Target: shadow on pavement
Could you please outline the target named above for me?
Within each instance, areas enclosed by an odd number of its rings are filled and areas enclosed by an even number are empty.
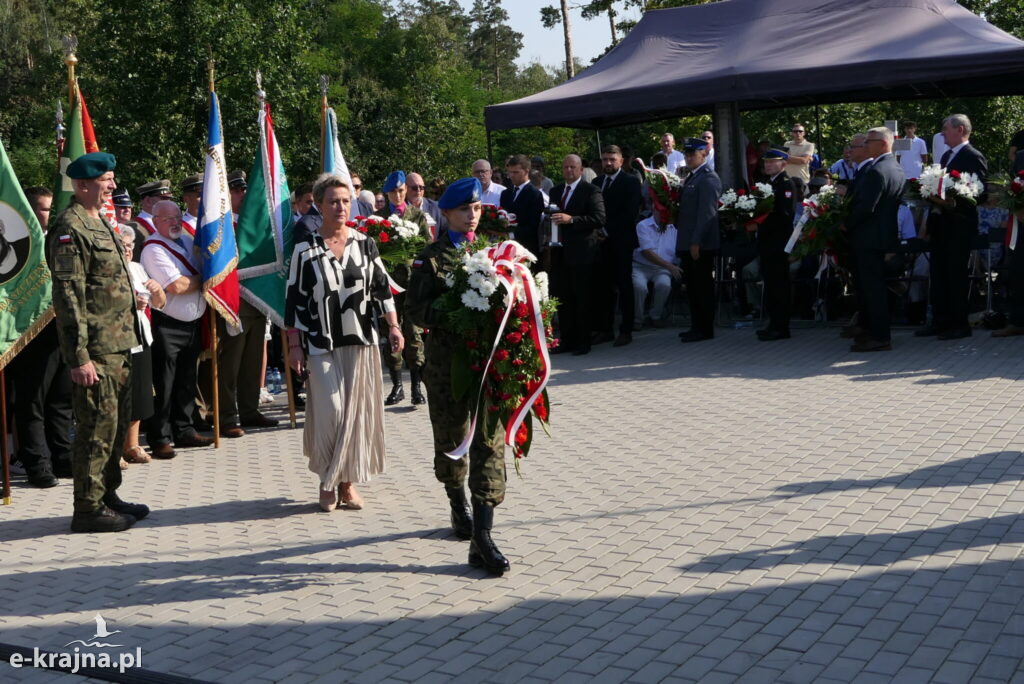
[[[308,606],[299,618],[256,621],[218,620],[214,607],[198,625],[175,620],[149,624],[108,623],[121,630],[126,647],[142,646],[146,668],[215,681],[244,681],[261,676],[274,681],[323,677],[325,681],[440,680],[461,675],[466,681],[517,682],[543,677],[587,680],[601,674],[609,681],[711,680],[784,681],[930,681],[1011,680],[1022,664],[1024,633],[1021,629],[1022,569],[1012,561],[1002,560],[933,569],[874,571],[843,579],[824,579],[700,592],[683,596],[668,594],[520,600],[500,610],[486,608],[460,614],[368,620],[334,619]],[[28,627],[4,630],[5,643],[56,650],[90,626],[93,611],[128,603],[114,598],[73,606],[82,619],[59,627]],[[308,565],[270,565],[254,569],[268,581],[284,570],[295,583]],[[197,583],[178,585],[180,602],[225,595],[219,592],[204,593]],[[247,588],[274,591],[271,582]],[[14,672],[0,663],[0,673]]]

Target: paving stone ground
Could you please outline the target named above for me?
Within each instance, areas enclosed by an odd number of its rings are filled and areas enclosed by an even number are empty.
[[[16,486],[14,506],[0,508],[0,642],[51,650],[90,636],[98,612],[127,648],[142,647],[146,669],[216,682],[465,681],[1024,682],[1024,411],[1024,339],[994,340],[983,334],[952,343],[897,333],[891,353],[854,355],[832,329],[798,330],[789,342],[758,343],[750,330],[725,330],[713,341],[683,347],[669,329],[640,332],[624,350],[602,345],[587,357],[558,357],[552,388],[554,437],[539,437],[519,479],[509,466],[509,496],[496,513],[495,537],[512,562],[511,574],[493,579],[465,565],[468,545],[449,534],[444,491],[432,476],[428,412],[402,407],[388,410],[389,473],[360,488],[368,503],[363,511],[317,512],[315,478],[305,469],[299,429],[264,430],[214,449],[188,449],[173,461],[131,466],[121,495],[151,504],[154,513],[126,534],[70,535],[71,484],[44,491]],[[82,681],[78,678],[0,665],[3,681]]]

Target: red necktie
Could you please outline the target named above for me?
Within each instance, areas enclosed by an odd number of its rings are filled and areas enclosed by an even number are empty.
[[[560,203],[560,207],[564,210],[565,208],[571,192],[571,186],[567,184]]]

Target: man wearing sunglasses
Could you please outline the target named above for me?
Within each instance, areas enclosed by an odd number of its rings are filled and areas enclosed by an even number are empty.
[[[805,139],[806,131],[804,125],[797,123],[791,129],[792,139],[786,142],[784,148],[788,156],[785,171],[790,178],[800,178],[806,185],[810,180],[810,164],[815,153],[815,145]]]

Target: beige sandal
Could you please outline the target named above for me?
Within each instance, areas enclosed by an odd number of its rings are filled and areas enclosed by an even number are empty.
[[[128,469],[129,465],[127,461],[126,461],[124,457],[121,457],[119,461],[119,466],[121,470],[125,470]]]
[[[140,446],[137,445],[124,450],[124,460],[130,463],[135,463],[139,464],[148,463],[151,461],[151,456]]]

